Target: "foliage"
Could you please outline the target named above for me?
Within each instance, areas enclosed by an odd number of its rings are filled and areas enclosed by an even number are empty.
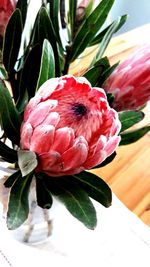
[[[126,15],[121,16],[104,29],[106,19],[115,0],[102,0],[93,11],[92,6],[88,6],[86,14],[81,23],[77,28],[76,15],[77,1],[69,0],[69,10],[66,10],[66,27],[67,41],[65,44],[62,33],[62,26],[59,21],[60,11],[60,0],[46,1],[40,7],[33,25],[31,31],[25,33],[30,36],[28,42],[23,34],[25,27],[29,23],[27,15],[28,9],[28,1],[19,0],[16,9],[12,15],[7,26],[5,36],[3,41],[2,62],[0,69],[0,107],[1,125],[3,132],[0,143],[0,151],[1,159],[16,165],[17,171],[10,176],[5,183],[5,187],[10,187],[10,194],[7,217],[7,224],[9,229],[14,229],[18,227],[27,219],[29,210],[28,197],[31,182],[34,178],[36,183],[37,203],[43,208],[51,208],[53,201],[53,196],[55,196],[64,203],[69,212],[83,223],[90,229],[94,229],[96,225],[96,212],[91,200],[91,197],[106,207],[110,207],[112,198],[109,186],[100,178],[89,172],[83,172],[77,175],[63,177],[59,180],[53,177],[47,177],[42,173],[35,173],[34,170],[37,165],[37,161],[35,153],[23,151],[19,150],[20,134],[20,130],[22,118],[25,106],[34,95],[38,89],[47,79],[63,75],[69,72],[70,64],[74,61],[84,52],[86,48],[98,45],[98,50],[97,54],[90,64],[86,66],[86,70],[83,76],[87,78],[93,86],[101,86],[118,64],[110,66],[109,59],[103,55],[112,37],[123,25],[127,19]],[[119,117],[122,124],[121,133],[122,138],[121,145],[129,144],[139,139],[149,130],[149,126],[132,132],[126,132],[129,128],[143,119],[144,115],[141,111],[127,112],[119,113]],[[98,168],[110,163],[116,155],[114,154],[101,165],[96,167]],[[9,139],[12,143],[11,149],[4,141]],[[6,81],[10,83],[11,94],[9,90]]]

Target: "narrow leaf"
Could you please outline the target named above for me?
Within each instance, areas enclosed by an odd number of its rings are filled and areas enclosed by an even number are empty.
[[[114,23],[115,22],[119,21],[118,22],[118,26],[116,27],[115,27],[114,31],[115,29],[114,33],[115,33],[123,26],[126,21],[128,17],[128,15],[124,15],[120,17],[116,20],[118,21],[115,21],[112,23],[106,28],[95,36],[95,38],[90,42],[89,46],[95,45],[101,43],[101,42],[106,34],[110,29]]]
[[[114,21],[105,34],[102,39],[102,40],[99,45],[99,48],[94,59],[93,58],[92,64],[93,64],[102,57],[112,37],[112,36],[118,27],[119,21],[120,23],[120,18],[116,21]]]
[[[19,9],[16,9],[10,19],[6,28],[4,43],[3,54],[3,61],[5,68],[9,74],[12,70],[13,71],[18,55],[20,47],[22,32],[23,27],[22,26],[22,22],[21,13]]]
[[[95,63],[84,75],[84,77],[88,79],[88,80],[92,85],[93,86],[97,86],[95,85],[99,84],[99,80],[101,76],[106,70],[107,69],[110,67],[109,61],[108,61],[107,57],[105,57],[95,62]]]
[[[28,198],[30,186],[32,179],[32,175],[29,175],[23,178],[20,173],[19,177],[17,179],[13,185],[11,189],[10,194],[8,206],[7,219],[7,226],[9,230],[13,230],[17,228],[24,223],[28,216],[29,211],[29,207]]]
[[[51,193],[46,185],[44,180],[42,176],[42,174],[37,173],[35,174],[36,180],[36,191],[37,199],[37,203],[40,207],[46,209],[44,208],[48,209],[51,208],[53,202]]]
[[[133,132],[123,133],[121,135],[121,141],[119,145],[127,145],[137,141],[150,131],[150,126],[146,126],[142,128],[137,130],[131,131]]]
[[[5,69],[1,66],[0,67],[0,79],[5,80],[7,80],[8,79],[8,75]]]
[[[121,125],[122,125],[120,133],[121,132],[122,132],[129,128],[135,124],[141,121],[144,117],[144,113],[141,111],[123,111],[125,112],[121,112],[117,113],[119,114],[119,120],[121,121]]]
[[[120,63],[118,62],[114,64],[105,70],[100,77],[100,78],[98,82],[98,86],[101,87],[105,81],[115,69],[118,65]]]
[[[38,162],[37,163],[37,158],[35,153],[31,151],[23,150],[19,150],[18,153],[18,164],[19,166],[23,177],[27,175],[33,171],[37,166]]]
[[[76,14],[77,4],[77,0],[69,0],[69,5],[68,20],[70,25],[71,39],[73,40],[74,35],[75,31],[75,24]]]
[[[38,13],[33,30],[32,36],[33,34],[32,41],[32,45],[40,44],[41,48],[43,45],[44,39],[47,39],[50,43],[53,49],[54,54],[55,58],[55,68],[56,76],[60,76],[61,75],[60,68],[60,59],[59,54],[57,37],[54,30],[52,22],[47,12],[46,8],[42,7],[41,8]]]
[[[93,10],[94,2],[93,0],[90,0],[86,8],[85,9],[85,16],[87,17],[91,14]]]
[[[5,144],[4,142],[0,141],[0,156],[6,161],[10,163],[15,163],[17,160],[17,151],[13,149],[12,149]]]
[[[107,100],[110,106],[111,108],[115,99],[114,95],[110,93],[107,93]]]
[[[112,195],[110,187],[104,182],[104,180],[92,173],[84,171],[76,175],[73,175],[74,178],[78,180],[83,188],[88,194],[89,196],[97,201],[106,207],[108,207],[111,205],[112,199]]]
[[[19,88],[19,97],[17,103],[17,108],[20,112],[22,111],[29,100],[31,98],[35,95],[36,88],[40,70],[41,56],[41,49],[39,45],[35,45],[30,51],[25,61],[24,66],[21,73]],[[36,62],[35,60],[36,57]]]
[[[85,21],[82,26],[77,33],[75,38],[71,47],[70,60],[71,62],[75,60],[84,50],[95,36],[100,29],[102,25],[103,25],[112,6],[114,2],[114,0],[102,0],[100,3],[91,14]]]
[[[18,0],[17,3],[16,8],[17,8],[21,11],[23,26],[25,23],[26,18],[28,7],[28,0],[25,0],[21,1],[23,0]]]
[[[8,188],[12,187],[16,180],[20,177],[21,177],[21,171],[19,170],[17,171],[8,177],[4,184],[5,187]]]
[[[90,68],[90,70],[83,75],[91,84],[92,86],[96,86],[98,82],[99,76],[100,78],[100,73],[101,73],[103,68],[102,67],[101,65],[97,66],[99,65],[96,66],[92,68]]]
[[[21,119],[19,114],[14,104],[7,88],[4,83],[0,80],[0,112],[2,123],[2,127],[7,137],[14,143],[18,145],[20,141],[20,131]]]
[[[94,207],[86,192],[75,182],[71,182],[68,178],[66,179],[62,176],[61,179],[57,180],[54,177],[53,179],[49,177],[49,178],[45,180],[47,186],[53,195],[57,196],[57,197],[65,206],[72,215],[84,224],[87,228],[91,229],[95,229],[97,221],[95,208]]]
[[[37,84],[37,89],[46,81],[51,78],[55,77],[55,62],[53,50],[51,45],[48,40],[45,39],[43,45],[41,61],[40,72]]]
[[[59,14],[60,10],[60,5],[61,3],[60,2],[62,1],[58,0],[53,1],[49,0],[50,2],[50,16],[54,30],[55,30],[55,34],[57,38],[57,40],[59,44],[60,48],[62,48],[63,47],[61,42],[60,33],[59,17],[60,13]]]

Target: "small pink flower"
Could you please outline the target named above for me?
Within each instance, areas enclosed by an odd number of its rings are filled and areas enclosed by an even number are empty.
[[[60,176],[78,173],[86,169],[89,169],[99,164],[114,152],[121,138],[118,135],[120,128],[120,122],[116,111],[109,107],[104,89],[98,88],[92,88],[89,82],[84,77],[76,78],[70,75],[66,75],[59,78],[53,78],[45,82],[33,98],[29,102],[25,110],[23,123],[21,129],[21,149],[33,151],[37,154],[38,162],[37,171],[46,173],[51,176]]]
[[[115,98],[113,106],[117,111],[130,110],[138,109],[139,108],[146,104],[149,99],[150,101],[150,45],[145,45],[139,49],[132,55],[126,60],[120,64],[110,76],[107,80],[103,86],[106,92],[114,94]]]
[[[76,13],[76,23],[80,24],[80,21],[81,23],[83,19],[86,14],[86,10],[88,7],[88,6],[92,4],[93,5],[93,9],[98,5],[100,1],[98,0],[82,0],[78,1],[78,3]]]
[[[16,6],[16,2],[18,1],[15,0],[0,0],[0,35],[3,36],[4,34],[5,29],[9,19],[14,10]]]

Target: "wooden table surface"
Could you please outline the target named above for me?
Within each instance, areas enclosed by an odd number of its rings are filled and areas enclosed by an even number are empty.
[[[104,179],[110,186],[112,190],[119,198],[128,208],[139,216],[144,222],[150,226],[150,133],[146,135],[136,143],[126,146],[119,147],[117,151],[117,156],[113,162],[107,166],[98,170],[93,171],[98,175]],[[105,54],[109,57],[111,64],[124,60],[129,55],[137,48],[144,43],[150,43],[150,23],[113,38],[106,51]],[[93,48],[86,52],[89,55],[83,55],[82,60],[80,59],[73,64],[70,72],[79,75],[83,73],[82,70],[85,70],[91,61],[95,53],[96,48]],[[143,123],[150,123],[150,106],[148,106],[146,110],[146,119]]]

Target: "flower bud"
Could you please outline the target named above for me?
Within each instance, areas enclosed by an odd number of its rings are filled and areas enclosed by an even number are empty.
[[[28,150],[35,152],[37,154],[38,164],[37,171],[46,173],[50,176],[59,176],[75,174],[80,172],[86,169],[90,169],[103,161],[114,152],[120,140],[118,135],[120,128],[120,123],[117,112],[114,109],[110,108],[104,90],[100,88],[92,88],[89,82],[83,77],[76,78],[70,75],[66,75],[59,78],[52,78],[44,83],[33,98],[29,102],[25,110],[23,122],[21,129],[21,149]]]
[[[115,98],[113,103],[113,107],[118,111],[130,110],[134,110],[139,108],[146,104],[149,99],[150,101],[150,45],[144,45],[136,50],[134,54],[133,54],[127,59],[119,65],[106,81],[103,86],[107,93],[113,94]]]

